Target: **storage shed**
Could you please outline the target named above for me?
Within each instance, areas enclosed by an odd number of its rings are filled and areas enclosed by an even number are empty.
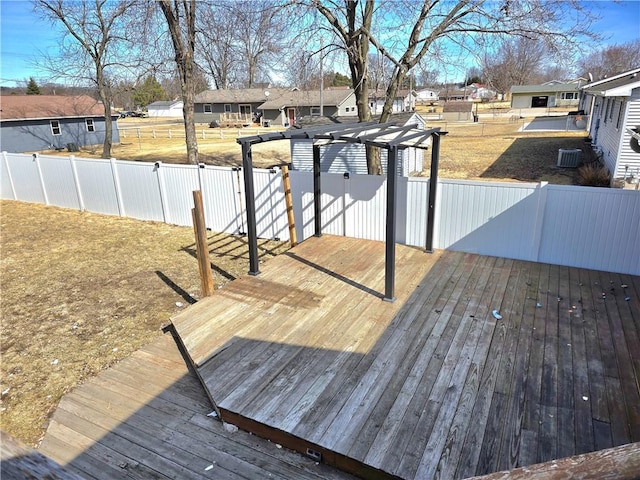
[[[325,173],[352,174],[367,174],[366,149],[364,144],[348,143],[331,143],[320,147],[320,158],[321,172]],[[305,171],[313,171],[313,140],[294,138],[291,141],[291,150],[292,170]],[[411,147],[398,152],[399,156],[397,164],[398,175],[406,177],[423,170],[423,158],[424,154],[422,149]],[[305,128],[324,125],[338,124],[349,125],[358,125],[352,117],[305,117],[293,128]],[[418,114],[414,113],[394,114],[389,120],[404,126],[416,124],[418,129],[425,129],[426,121]],[[386,150],[381,150],[381,162],[384,174],[386,174]]]
[[[183,117],[183,102],[177,100],[175,101],[157,101],[149,104],[147,108],[149,117]]]

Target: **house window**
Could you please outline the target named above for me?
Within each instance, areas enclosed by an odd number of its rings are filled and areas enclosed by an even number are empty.
[[[61,135],[61,129],[60,122],[57,120],[51,120],[50,122],[51,130],[53,135]]]
[[[625,108],[625,103],[623,100],[620,104],[616,125],[616,129],[620,129],[621,123],[622,125],[623,116]]]
[[[203,107],[203,112],[206,114],[211,114],[212,112],[212,105],[210,104],[204,104]]]
[[[252,110],[251,105],[247,104],[243,104],[239,105],[239,112],[242,114],[246,115],[250,115],[252,112]]]
[[[320,116],[320,107],[315,106],[311,106],[313,107],[310,107],[310,112],[311,116]],[[347,106],[347,110],[348,112],[348,108]]]
[[[611,102],[611,108],[609,112],[609,120],[612,120],[615,108],[616,101],[612,97]]]
[[[609,115],[609,110],[611,106],[611,99],[609,98],[606,99],[605,112],[604,116],[603,118],[605,124]]]
[[[231,106],[231,104],[224,104],[224,112],[226,113],[230,113],[232,111]]]
[[[573,100],[578,99],[578,93],[576,92],[562,92],[561,97],[564,100]]]
[[[85,121],[87,132],[94,132],[95,130],[94,122],[93,119],[87,118]]]

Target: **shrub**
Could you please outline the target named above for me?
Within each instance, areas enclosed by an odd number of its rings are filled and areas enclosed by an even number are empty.
[[[601,164],[597,163],[588,163],[590,164],[585,164],[578,168],[577,175],[578,183],[583,186],[587,186],[606,187],[610,186],[611,178],[609,170]]]

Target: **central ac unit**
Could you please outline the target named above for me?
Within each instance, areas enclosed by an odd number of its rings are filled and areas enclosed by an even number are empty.
[[[580,163],[580,157],[581,149],[564,149],[560,148],[559,151],[557,165],[559,167],[566,167],[573,168],[577,167]]]

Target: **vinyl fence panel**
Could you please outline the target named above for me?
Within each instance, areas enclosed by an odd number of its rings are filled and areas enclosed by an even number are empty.
[[[544,227],[542,233],[539,262],[575,266],[592,269],[625,273],[640,274],[640,192],[629,190],[602,188],[548,185]]]
[[[158,172],[160,184],[160,189],[163,202],[166,222],[171,224],[183,226],[192,226],[192,219],[191,210],[194,206],[193,191],[201,189],[198,170],[192,166],[186,165],[181,165],[161,164]]]
[[[291,170],[289,172],[290,177],[296,233],[297,240],[300,242],[314,235],[314,219],[313,196],[313,174],[308,172],[303,172]]]
[[[536,260],[535,234],[538,208],[537,184],[516,184],[443,180],[439,183],[438,190],[435,248],[446,249],[525,260]]]
[[[258,169],[254,169],[254,179],[257,233],[258,237],[283,240],[289,240],[289,236],[283,185],[281,171],[274,169],[268,170]]]
[[[142,220],[161,221],[165,221],[160,193],[158,173],[159,168],[154,165],[149,163],[118,161],[116,164],[116,179],[119,185],[121,198],[124,210],[126,216]]]
[[[47,203],[41,179],[38,162],[35,158],[30,155],[7,154],[6,159],[7,166],[10,173],[10,177],[16,198],[21,201],[37,203]]]
[[[79,194],[74,177],[73,166],[74,157],[39,156],[40,168],[47,197],[48,204],[66,208],[81,209],[81,206]]]
[[[349,181],[345,183],[346,190],[345,195],[345,235],[351,237],[384,241],[386,234],[385,228],[386,224],[386,176],[352,175]],[[398,195],[399,203],[404,203],[402,196]],[[397,179],[399,185],[401,179]]]
[[[242,172],[231,168],[207,166],[199,169],[200,183],[202,188],[205,213],[205,219],[207,227],[214,231],[234,234],[246,233],[244,202],[244,188]]]
[[[75,166],[82,199],[85,209],[91,212],[112,215],[121,215],[121,208],[116,190],[116,182],[111,162],[107,160],[83,159],[75,159]]]
[[[407,183],[406,200],[406,219],[403,232],[404,240],[404,244],[425,248],[426,244],[428,203],[429,185],[429,179],[421,178],[409,178]],[[399,227],[398,232],[398,237],[400,242],[401,231]]]
[[[2,155],[0,163],[0,198],[5,199],[13,200],[17,200],[12,182],[10,170],[8,164],[8,158],[9,154],[6,152],[2,152]]]

